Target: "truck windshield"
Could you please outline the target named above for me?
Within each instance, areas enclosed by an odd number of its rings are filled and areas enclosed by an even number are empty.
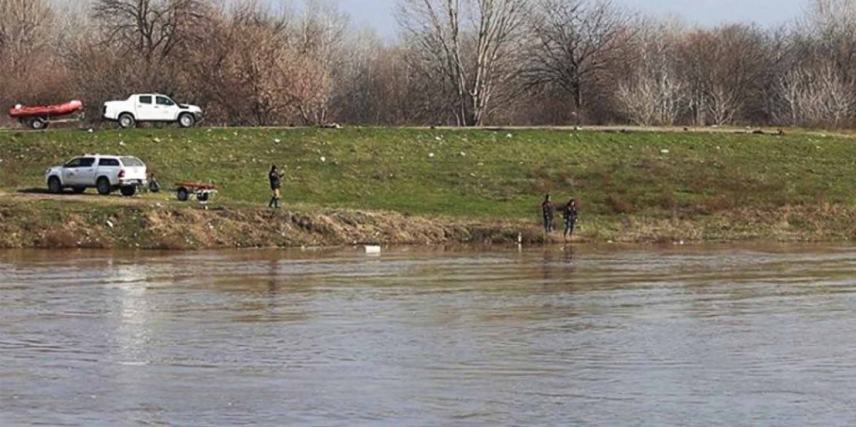
[[[122,157],[122,163],[123,163],[125,167],[140,167],[144,166],[143,162],[139,159],[135,157]]]

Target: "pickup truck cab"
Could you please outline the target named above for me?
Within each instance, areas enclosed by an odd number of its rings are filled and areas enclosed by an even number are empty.
[[[88,188],[96,188],[99,194],[108,195],[118,188],[123,196],[129,197],[135,195],[138,188],[147,185],[147,169],[145,165],[140,159],[130,156],[118,156],[94,154],[76,157],[62,165],[49,168],[45,173],[48,192],[56,194],[61,193],[65,188],[70,188],[76,193],[83,193]]]
[[[105,103],[103,109],[103,116],[104,120],[117,121],[122,128],[134,128],[138,122],[154,122],[177,123],[184,128],[192,127],[202,120],[203,116],[201,108],[194,105],[185,105],[177,103],[168,96],[160,94],[135,94],[123,101],[110,101]]]

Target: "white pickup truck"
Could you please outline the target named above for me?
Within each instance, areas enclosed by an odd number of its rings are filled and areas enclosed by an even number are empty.
[[[145,165],[140,159],[130,156],[115,156],[94,154],[77,157],[60,166],[55,166],[46,170],[45,175],[48,191],[55,194],[60,193],[66,188],[70,188],[76,193],[82,193],[88,188],[95,187],[100,195],[108,195],[118,188],[122,195],[129,197],[136,194],[138,188],[147,185],[147,169]]]
[[[178,104],[169,97],[161,94],[135,94],[123,101],[109,101],[104,104],[102,117],[106,120],[115,121],[123,128],[134,128],[138,122],[160,122],[177,123],[184,128],[190,128],[203,119],[202,109],[198,106]]]

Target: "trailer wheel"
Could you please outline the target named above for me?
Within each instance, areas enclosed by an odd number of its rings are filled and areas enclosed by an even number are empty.
[[[39,117],[35,117],[30,120],[29,125],[33,130],[42,130],[48,127],[48,121],[43,118]]]
[[[126,129],[135,128],[136,124],[135,118],[130,113],[124,113],[119,116],[118,120],[119,124],[122,128]]]
[[[182,187],[177,190],[177,199],[182,202],[185,202],[189,200],[189,196],[190,194],[189,192],[186,188]]]

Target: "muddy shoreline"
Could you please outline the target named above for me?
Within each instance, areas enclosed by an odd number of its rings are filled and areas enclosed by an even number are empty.
[[[0,248],[13,249],[21,248],[66,249],[72,248],[186,250],[240,248],[332,247],[362,245],[436,245],[455,244],[500,245],[563,243],[560,231],[546,238],[536,221],[499,221],[417,217],[394,212],[335,209],[286,209],[274,211],[253,206],[214,206],[206,207],[136,200],[126,204],[116,197],[115,203],[96,203],[38,198],[34,200],[9,199],[0,201]],[[650,244],[764,241],[769,242],[848,242],[856,240],[856,208],[829,205],[825,206],[735,210],[721,214],[683,218],[651,218],[643,216],[620,216],[583,219],[574,243],[627,243]]]

